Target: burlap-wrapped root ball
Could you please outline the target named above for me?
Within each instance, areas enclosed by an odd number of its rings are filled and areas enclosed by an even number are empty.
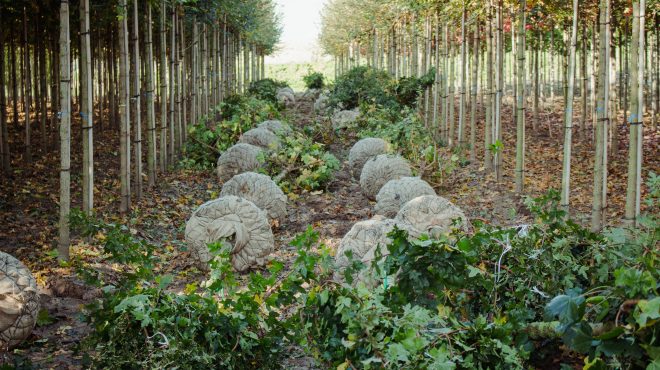
[[[252,267],[265,265],[274,249],[274,237],[266,213],[260,209],[252,202],[246,199],[234,196],[224,196],[201,205],[192,215],[186,225],[185,238],[192,255],[198,259],[201,269],[208,270],[208,263],[212,257],[208,248],[209,243],[220,241],[231,244],[231,263],[235,270],[244,271]]]
[[[252,202],[258,207],[266,212],[269,218],[281,221],[283,221],[287,214],[287,197],[277,185],[269,176],[252,172],[247,172],[235,176],[223,185],[221,193],[222,197],[231,195],[244,198]]]
[[[303,100],[312,101],[318,98],[321,93],[320,89],[311,88],[313,89],[308,89],[302,93],[301,98]]]
[[[337,130],[349,127],[356,121],[360,113],[358,108],[351,110],[344,110],[334,113],[331,119],[332,126],[334,130]]]
[[[360,176],[363,166],[367,160],[378,155],[389,153],[391,149],[389,144],[385,140],[378,138],[364,138],[355,143],[349,152],[348,161],[349,159],[349,167],[352,175],[357,178]]]
[[[257,125],[257,127],[269,130],[273,133],[277,135],[284,135],[288,134],[292,132],[292,130],[290,126],[278,120],[267,120]]]
[[[277,89],[276,96],[277,101],[285,105],[285,106],[289,106],[295,103],[295,96],[294,92],[291,88],[288,87]]]
[[[412,175],[411,169],[407,160],[398,155],[381,154],[366,161],[363,167],[360,178],[360,185],[363,192],[369,199],[373,200],[382,187],[389,181],[403,177],[407,177]]]
[[[6,253],[0,252],[0,349],[5,349],[13,347],[25,340],[31,333],[35,325],[39,309],[39,297],[36,282],[29,269],[17,259]]]
[[[408,226],[412,237],[418,238],[423,234],[436,238],[451,231],[452,227],[452,223],[454,219],[461,219],[458,228],[468,231],[468,220],[462,210],[446,199],[442,197],[434,195],[424,195],[413,199],[408,202],[400,209],[395,218],[397,222]]]
[[[313,105],[314,111],[317,114],[326,114],[329,106],[330,101],[329,97],[327,93],[322,93],[316,100]]]
[[[352,251],[352,260],[358,260],[366,263],[370,261],[363,261],[363,259],[368,252],[375,247],[380,245],[384,255],[388,254],[386,246],[392,241],[386,236],[393,229],[396,224],[394,220],[385,218],[381,216],[376,216],[371,219],[363,221],[357,222],[342,239],[335,256],[335,264],[341,271],[350,265],[350,261],[346,254],[347,251]]]
[[[254,128],[249,130],[242,134],[239,140],[240,143],[244,143],[251,144],[265,149],[269,149],[275,150],[279,148],[280,142],[279,138],[274,133],[269,130],[265,128]]]
[[[216,172],[220,180],[224,182],[229,180],[234,176],[238,174],[250,171],[254,171],[262,166],[264,159],[259,155],[262,153],[262,149],[254,145],[243,143],[238,143],[227,150],[218,158]]]
[[[434,189],[425,181],[418,177],[401,177],[403,178],[388,181],[380,190],[376,196],[377,203],[375,207],[375,213],[387,217],[394,217],[403,205],[414,198],[425,195],[436,195]]]

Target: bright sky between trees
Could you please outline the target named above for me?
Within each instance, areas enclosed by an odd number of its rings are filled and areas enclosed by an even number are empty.
[[[320,13],[327,0],[277,0],[278,6],[278,10],[282,16],[283,31],[278,51],[271,56],[266,57],[266,64],[278,64],[296,62],[308,62],[312,60],[321,53],[318,44],[318,36],[320,32],[321,24],[321,18]]]

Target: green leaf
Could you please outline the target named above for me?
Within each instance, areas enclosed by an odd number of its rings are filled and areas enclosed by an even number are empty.
[[[576,325],[568,327],[563,336],[564,342],[572,349],[576,351],[581,353],[585,353],[589,352],[592,346],[592,328],[587,322],[581,322]]]
[[[566,325],[572,324],[580,320],[584,313],[584,304],[585,300],[583,296],[577,295],[573,292],[569,292],[569,295],[561,295],[554,297],[546,307],[546,313],[551,316],[558,317],[561,322]]]
[[[409,362],[409,353],[401,343],[393,343],[388,347],[387,354],[387,358],[392,362]]]
[[[660,297],[656,297],[651,300],[640,300],[638,303],[633,316],[640,327],[641,328],[646,328],[649,320],[655,320],[660,318]]]

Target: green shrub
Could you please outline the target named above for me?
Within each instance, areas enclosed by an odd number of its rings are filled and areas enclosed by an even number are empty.
[[[288,85],[284,82],[278,81],[268,78],[252,82],[251,82],[248,88],[248,94],[253,96],[259,99],[267,101],[272,104],[277,105],[277,90]]]
[[[555,191],[527,202],[538,223],[511,228],[498,228],[476,222],[472,236],[458,231],[437,240],[409,240],[405,232],[395,229],[390,235],[389,256],[371,265],[372,273],[362,272],[378,282],[376,287],[366,287],[361,283],[350,285],[352,274],[366,268],[358,260],[345,274],[348,283],[333,283],[310,287],[300,314],[306,335],[305,346],[330,366],[396,369],[523,368],[542,366],[550,359],[566,358],[569,364],[585,355],[584,363],[601,368],[644,368],[653,361],[658,362],[657,348],[660,329],[660,299],[657,294],[658,264],[658,218],[629,233],[615,230],[605,235],[595,234],[569,220],[559,206],[559,194]],[[561,341],[577,353],[567,355],[558,347]],[[535,351],[538,342],[542,348],[557,348],[554,352]]]
[[[364,66],[360,66],[352,69],[337,79],[331,92],[329,105],[336,108],[340,106],[344,109],[352,109],[363,104],[375,104],[387,106],[393,106],[397,105],[396,99],[393,93],[395,82],[387,72]]]
[[[420,95],[425,89],[431,87],[435,81],[435,68],[431,68],[424,76],[418,77],[410,76],[412,77],[402,77],[396,82],[395,92],[397,100],[402,106],[409,107],[411,108],[416,106]]]
[[[188,126],[188,139],[186,143],[184,163],[191,167],[206,169],[214,167],[220,153],[224,151],[236,143],[242,133],[254,127],[255,123],[261,122],[268,119],[273,119],[279,117],[279,112],[272,103],[250,96],[232,95],[219,105],[222,120],[216,123],[209,123],[203,120],[197,124]]]
[[[340,162],[334,155],[324,149],[324,145],[314,141],[305,135],[298,133],[294,133],[282,138],[282,145],[278,151],[266,155],[267,166],[265,170],[287,194],[302,190],[315,190],[324,188],[333,177],[335,171],[340,168]]]
[[[322,89],[325,85],[324,77],[322,73],[318,72],[311,72],[306,75],[303,78],[305,85],[308,89]]]

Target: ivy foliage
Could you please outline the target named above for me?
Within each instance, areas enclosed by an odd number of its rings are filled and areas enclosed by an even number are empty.
[[[219,154],[226,150],[237,142],[242,133],[254,127],[255,123],[270,119],[278,118],[280,114],[277,106],[269,101],[260,99],[252,95],[233,95],[226,98],[219,106],[211,116],[215,115],[218,121],[214,123],[207,118],[202,119],[197,124],[188,126],[188,139],[185,150],[185,157],[182,164],[192,167],[204,169],[212,168],[216,163]]]
[[[251,83],[248,89],[248,94],[262,100],[267,101],[281,109],[278,105],[277,96],[277,90],[284,87],[288,87],[286,83],[281,81],[277,81],[269,78],[265,78]]]
[[[559,194],[554,191],[526,202],[535,219],[535,224],[504,228],[477,222],[469,235],[458,228],[437,239],[410,239],[403,230],[392,230],[386,256],[379,255],[369,267],[355,260],[338,281],[331,251],[311,228],[290,242],[297,252],[295,260],[286,270],[281,262],[272,261],[266,272],[252,272],[243,285],[230,269],[228,250],[220,243],[208,246],[214,255],[210,276],[203,285],[190,284],[181,292],[171,287],[172,277],[158,275],[152,267],[164,262],[143,250],[155,248],[119,228],[80,217],[75,223],[88,235],[103,235],[104,256],[115,261],[117,244],[129,251],[123,261],[133,266],[145,266],[140,275],[126,273],[116,284],[104,286],[104,296],[86,309],[86,318],[95,330],[85,342],[90,364],[96,367],[131,368],[277,368],[290,345],[297,344],[325,366],[342,369],[522,369],[541,366],[560,357],[567,365],[582,361],[586,368],[655,368],[659,363],[660,299],[658,295],[658,237],[660,233],[657,213],[646,216],[637,229],[612,229],[598,235],[569,220],[559,206]],[[660,181],[652,175],[650,210],[656,210]],[[559,350],[562,344],[572,352]]]
[[[277,151],[267,154],[265,172],[275,180],[285,193],[294,193],[302,191],[310,191],[322,189],[327,185],[341,165],[338,159],[331,153],[325,150],[324,144],[315,141],[308,136],[298,132],[280,137],[282,144]]]
[[[322,89],[325,85],[325,79],[324,75],[320,72],[315,72],[311,71],[303,77],[303,81],[308,89]]]

